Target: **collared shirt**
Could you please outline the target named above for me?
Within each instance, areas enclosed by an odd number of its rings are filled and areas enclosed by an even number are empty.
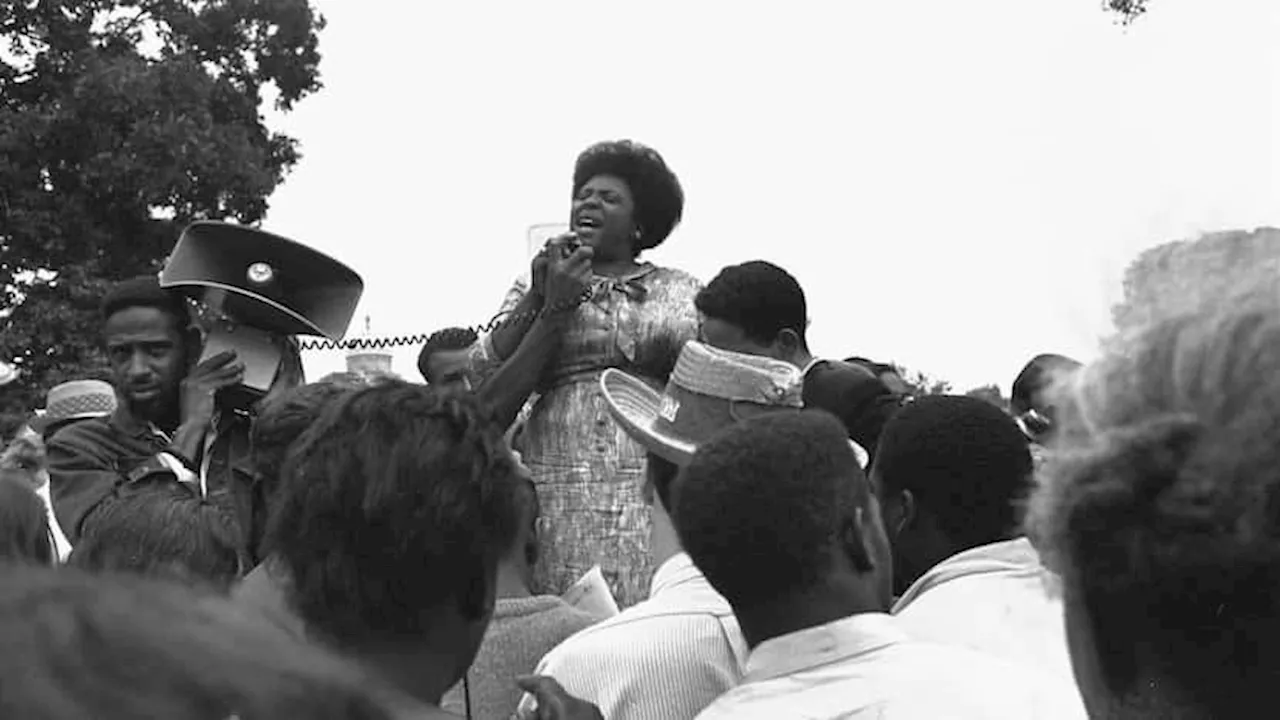
[[[975,547],[946,559],[921,576],[896,603],[893,612],[904,631],[920,640],[964,647],[994,656],[1046,675],[1046,680],[1062,687],[1065,705],[1075,705],[1077,719],[1088,717],[1076,687],[1067,647],[1059,579],[1041,565],[1039,555],[1026,538]]]
[[[45,505],[48,524],[58,562],[65,562],[72,548],[60,526],[54,512],[50,494],[49,483],[46,482],[35,491]]]
[[[681,553],[666,561],[654,575],[649,599],[575,635],[547,654],[535,673],[554,676],[570,694],[594,703],[609,720],[682,720],[694,718],[705,706],[738,682],[747,647],[728,603],[709,584],[687,554]],[[527,711],[532,704],[528,695],[521,703],[521,711]]]
[[[1039,678],[1022,672],[1018,667],[963,649],[912,641],[888,614],[864,613],[767,640],[751,651],[742,684],[723,695],[698,716],[699,720],[784,718],[811,720],[873,718],[880,720],[972,719],[993,720],[1059,717]]]

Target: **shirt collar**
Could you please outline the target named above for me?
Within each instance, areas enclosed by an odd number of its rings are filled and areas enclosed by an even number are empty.
[[[675,555],[663,563],[655,572],[652,580],[649,597],[653,597],[662,592],[678,585],[701,578],[702,574],[693,562],[688,554],[683,552]]]
[[[743,683],[755,682],[784,677],[805,670],[865,654],[905,640],[908,636],[897,627],[895,619],[885,613],[862,613],[767,640],[752,650],[748,658]]]
[[[1014,572],[1032,574],[1047,572],[1042,566],[1039,555],[1028,539],[1024,537],[980,546],[963,551],[940,562],[915,581],[896,601],[894,607],[895,614],[927,591],[952,579],[984,573],[999,572]]]
[[[108,422],[124,432],[135,437],[139,437],[149,434],[154,434],[157,430],[153,424],[144,422],[134,416],[130,411],[125,402],[120,401],[109,418]]]

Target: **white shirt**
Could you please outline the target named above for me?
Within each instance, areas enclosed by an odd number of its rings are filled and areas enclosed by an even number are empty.
[[[1016,667],[965,649],[929,644],[909,639],[898,627],[894,618],[886,614],[868,612],[764,641],[750,653],[742,684],[723,695],[698,716],[699,720],[799,719],[954,720],[996,720],[1058,717],[1038,677],[1023,673]]]
[[[594,703],[608,720],[691,720],[711,701],[738,683],[747,648],[728,603],[710,585],[686,553],[681,553],[663,563],[652,578],[650,598],[569,638],[543,657],[534,674],[554,676],[570,694]],[[534,705],[527,694],[518,711],[526,714]]]
[[[893,612],[904,631],[920,640],[970,648],[1045,674],[1047,682],[1056,682],[1062,689],[1065,704],[1076,705],[1076,718],[1088,718],[1076,686],[1066,642],[1059,580],[1041,564],[1039,555],[1026,538],[975,547],[941,562],[916,581],[896,603]]]

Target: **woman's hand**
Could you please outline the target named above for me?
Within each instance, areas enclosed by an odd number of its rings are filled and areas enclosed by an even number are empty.
[[[566,232],[547,241],[540,252],[536,254],[531,263],[531,292],[542,298],[546,297],[547,288],[546,283],[548,270],[553,261],[568,259],[574,251],[582,245],[575,232]]]
[[[568,305],[576,301],[584,292],[591,283],[593,249],[588,246],[580,246],[567,256],[557,257],[557,251],[553,248],[548,256],[544,296],[547,307]]]

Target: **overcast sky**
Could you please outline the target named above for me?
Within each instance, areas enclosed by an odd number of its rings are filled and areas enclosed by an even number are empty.
[[[375,335],[412,334],[488,320],[514,276],[527,265],[526,230],[532,224],[567,220],[572,162],[583,147],[602,139],[631,138],[656,147],[679,175],[687,194],[684,224],[648,259],[685,268],[707,281],[724,265],[763,257],[796,274],[809,296],[811,349],[831,358],[857,354],[896,362],[951,381],[960,389],[993,382],[1005,387],[1033,354],[1053,350],[1088,359],[1108,325],[1124,265],[1143,247],[1209,230],[1280,224],[1280,4],[1273,0],[1153,0],[1151,12],[1128,30],[1116,25],[1097,0],[918,0],[910,3],[669,1],[622,3],[317,0],[329,23],[321,37],[323,90],[271,124],[302,140],[303,160],[274,197],[264,226],[342,259],[362,274],[367,287],[353,334],[369,314]],[[312,379],[344,366],[342,353],[311,353],[305,361]],[[396,370],[417,380],[415,346],[396,353]]]

